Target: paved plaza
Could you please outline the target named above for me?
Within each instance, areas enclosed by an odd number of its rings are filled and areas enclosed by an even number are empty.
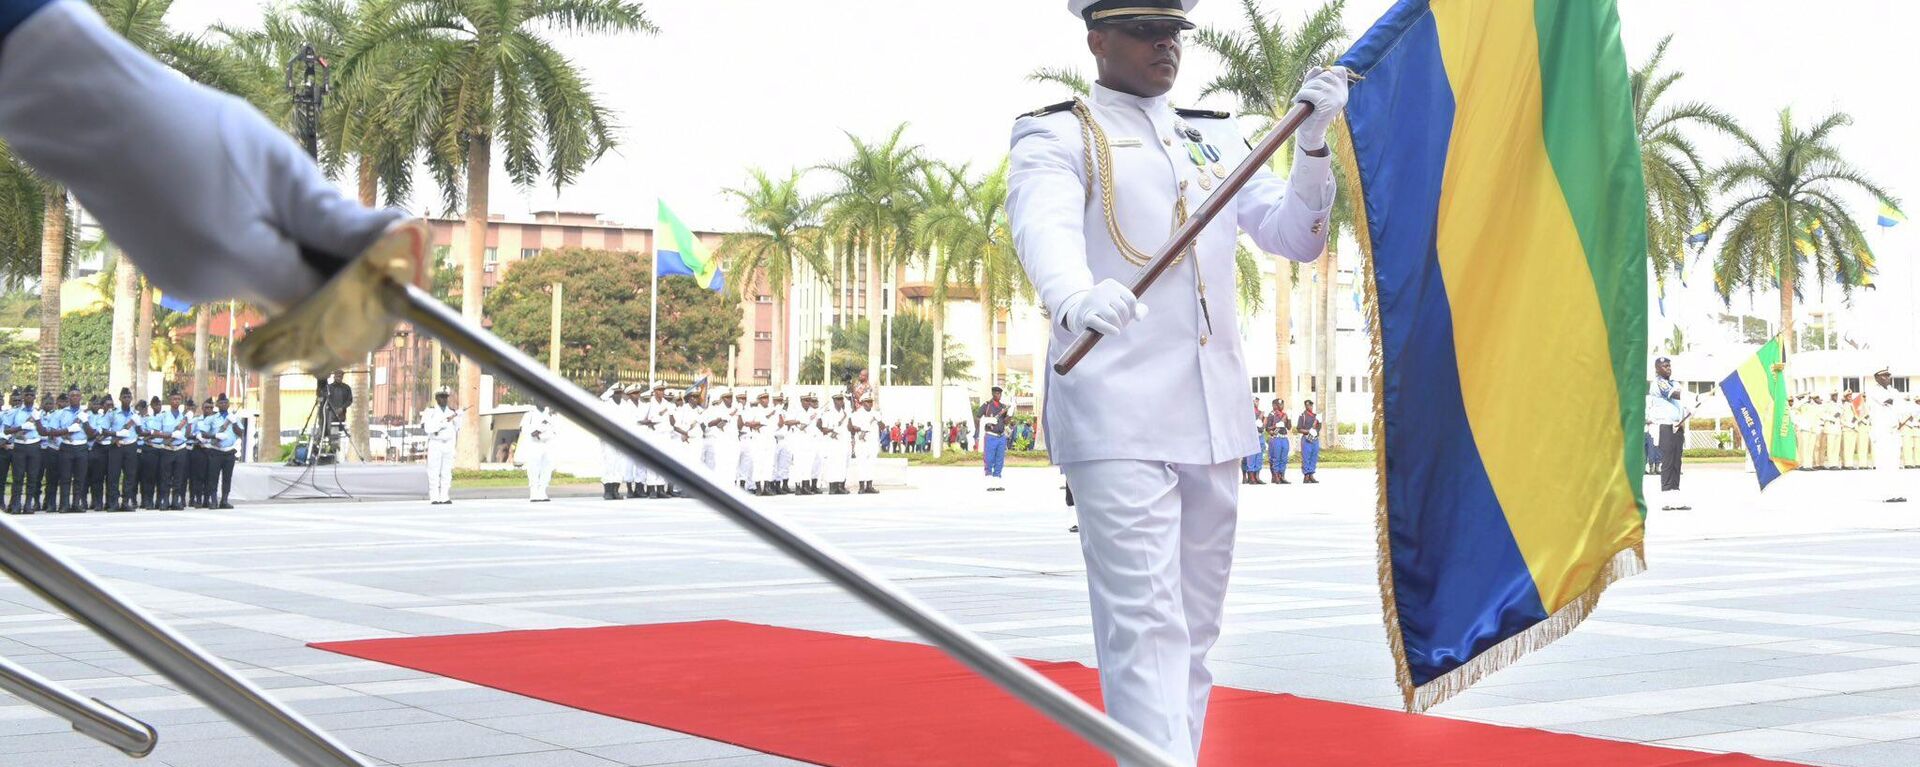
[[[589,496],[536,505],[505,499],[394,503],[291,503],[206,511],[10,518],[79,561],[378,764],[543,767],[602,765],[760,766],[798,762],[304,646],[316,641],[724,619],[905,640],[905,633],[691,501],[609,503]],[[1749,474],[1724,464],[1688,472],[1693,512],[1653,512],[1648,572],[1616,585],[1584,627],[1437,709],[1435,715],[1712,751],[1740,751],[1819,765],[1920,765],[1920,504],[1880,505],[1862,473],[1794,474],[1760,497]],[[1093,661],[1080,558],[1055,471],[1009,469],[1007,494],[981,493],[976,470],[919,467],[904,474],[910,485],[876,496],[781,498],[768,502],[1014,654],[1037,659]],[[1375,579],[1372,471],[1328,470],[1320,486],[1254,487],[1245,494],[1226,632],[1213,657],[1221,684],[1397,708]],[[284,764],[271,752],[10,581],[0,587],[0,654],[155,724],[161,745],[145,763],[186,767]],[[69,730],[63,722],[0,694],[0,764],[66,767],[133,763]]]

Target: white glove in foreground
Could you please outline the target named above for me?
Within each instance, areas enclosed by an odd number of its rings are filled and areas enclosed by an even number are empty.
[[[403,213],[364,208],[338,191],[289,137],[241,99],[195,84],[140,51],[109,30],[87,5],[69,0],[49,5],[18,26],[0,49],[0,133],[16,154],[44,175],[66,185],[148,277],[166,293],[192,302],[238,297],[276,310],[315,291],[323,277],[299,257],[301,245],[342,260],[354,258]]]
[[[1106,279],[1092,287],[1069,296],[1061,305],[1062,324],[1075,335],[1090,329],[1105,336],[1117,335],[1132,322],[1144,318],[1147,313],[1147,306],[1138,300],[1127,287],[1112,279]]]
[[[1348,96],[1348,71],[1343,67],[1328,69],[1315,67],[1309,73],[1301,89],[1289,103],[1307,102],[1315,108],[1295,134],[1297,146],[1306,151],[1316,151],[1325,146],[1327,132],[1344,109]]]

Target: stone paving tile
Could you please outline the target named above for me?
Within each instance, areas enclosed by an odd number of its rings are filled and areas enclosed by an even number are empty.
[[[598,767],[605,764],[752,767],[799,764],[746,749],[306,647],[308,642],[533,628],[727,619],[903,640],[907,633],[689,501],[604,505],[589,499],[562,499],[534,515],[516,500],[463,501],[451,511],[422,504],[322,503],[256,505],[228,514],[34,516],[18,521],[379,764],[487,767]],[[1588,625],[1433,711],[1434,715],[1713,750],[1757,752],[1838,767],[1920,764],[1920,565],[1920,532],[1874,503],[1850,501],[1845,473],[1802,474],[1757,497],[1745,472],[1705,468],[1689,475],[1700,509],[1650,518],[1650,571],[1612,587]],[[958,468],[911,470],[916,489],[848,499],[776,499],[770,503],[1010,652],[1035,659],[1092,662],[1080,555],[1051,470],[1013,469],[1006,495],[980,493],[976,472]],[[1213,665],[1222,684],[1397,708],[1374,575],[1370,475],[1330,469],[1310,497],[1298,487],[1254,487],[1244,493],[1233,590]],[[147,763],[175,767],[278,765],[285,762],[121,653],[11,583],[0,583],[0,654],[124,708],[162,728],[162,746]],[[62,721],[0,698],[0,763],[74,767],[125,760],[66,730]]]

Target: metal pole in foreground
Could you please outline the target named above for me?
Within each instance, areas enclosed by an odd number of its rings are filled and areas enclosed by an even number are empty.
[[[157,734],[152,727],[96,699],[84,698],[4,658],[0,658],[0,687],[31,704],[68,721],[76,731],[114,748],[133,758],[141,758],[151,753],[157,741]]]
[[[277,704],[214,657],[110,591],[93,576],[54,552],[12,523],[0,519],[0,566],[16,579],[122,650],[302,767],[370,767],[349,750],[293,712]]]
[[[1178,763],[1082,701],[826,544],[756,507],[737,491],[682,463],[633,429],[609,417],[590,394],[544,370],[526,354],[464,321],[462,317],[418,287],[386,281],[382,297],[391,312],[549,404],[599,438],[613,443],[747,530],[854,595],[1090,743],[1125,762],[1160,767],[1177,767]]]

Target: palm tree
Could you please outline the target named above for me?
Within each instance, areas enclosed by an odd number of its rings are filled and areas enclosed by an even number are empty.
[[[1680,268],[1685,239],[1694,227],[1709,215],[1705,185],[1706,170],[1692,138],[1687,135],[1687,128],[1703,125],[1733,136],[1739,129],[1731,118],[1716,108],[1697,101],[1664,106],[1658,102],[1684,74],[1680,72],[1664,72],[1661,68],[1672,34],[1662,39],[1645,62],[1631,73],[1636,123],[1647,190],[1646,206],[1649,255],[1654,274],[1661,281]]]
[[[1227,95],[1238,100],[1240,112],[1275,122],[1291,107],[1291,98],[1313,66],[1331,65],[1340,52],[1346,35],[1341,19],[1346,0],[1330,0],[1305,17],[1298,27],[1289,27],[1262,8],[1257,0],[1240,0],[1244,26],[1240,31],[1209,27],[1196,33],[1194,44],[1221,59],[1221,73],[1204,87],[1200,96]],[[1333,349],[1338,327],[1333,323],[1339,235],[1352,225],[1349,197],[1342,189],[1336,192],[1334,209],[1329,220],[1328,249],[1316,265],[1317,275],[1313,337],[1317,340],[1319,409],[1325,421],[1336,424]],[[1275,264],[1275,396],[1291,400],[1292,366],[1290,356],[1292,296],[1297,267],[1289,263]],[[1335,157],[1336,186],[1344,186],[1344,174],[1337,169],[1352,162],[1345,130],[1337,126],[1328,135]],[[1285,172],[1293,154],[1284,150],[1275,154],[1275,170]],[[1329,445],[1338,442],[1338,428],[1329,431]]]
[[[1780,110],[1777,133],[1771,145],[1764,145],[1743,130],[1735,130],[1740,153],[1710,175],[1709,184],[1728,201],[1717,215],[1708,234],[1722,236],[1714,264],[1716,288],[1725,301],[1740,286],[1752,291],[1776,286],[1780,294],[1780,319],[1785,348],[1794,350],[1794,301],[1810,279],[1820,286],[1834,280],[1846,295],[1868,275],[1870,254],[1863,231],[1841,200],[1842,191],[1864,192],[1894,205],[1899,201],[1845,159],[1833,139],[1835,131],[1852,123],[1845,113],[1832,113],[1805,128],[1795,126],[1790,109]]]
[[[787,367],[786,330],[787,290],[797,266],[805,264],[817,274],[825,273],[824,241],[818,219],[821,202],[804,194],[800,189],[801,171],[791,170],[784,179],[776,179],[757,168],[750,170],[749,183],[743,188],[727,188],[723,193],[737,200],[742,207],[743,231],[728,234],[722,241],[719,253],[745,308],[750,307],[751,287],[763,277],[769,285],[773,301],[774,322],[770,385],[776,389],[783,385]]]
[[[975,205],[970,205],[978,191],[966,183],[966,166],[935,164],[924,169],[920,192],[924,206],[914,224],[915,239],[927,246],[921,258],[933,283],[931,302],[932,324],[932,382],[934,393],[934,423],[944,425],[946,305],[955,267],[970,258],[969,252],[978,248],[990,226],[984,229],[974,226]],[[943,453],[944,440],[935,439],[932,452],[937,458]],[[988,336],[988,350],[991,358],[992,338]],[[984,314],[988,303],[981,301]]]
[[[393,0],[354,29],[338,67],[344,76],[369,69],[380,74],[377,124],[422,150],[451,210],[466,206],[466,243],[461,304],[467,321],[482,325],[482,289],[490,171],[496,138],[504,153],[504,167],[515,185],[528,188],[545,179],[560,189],[575,180],[586,166],[616,145],[611,115],[592,91],[586,77],[545,34],[551,29],[590,34],[655,33],[639,1],[631,0]],[[467,407],[457,453],[458,465],[476,467],[480,459],[479,430],[480,370],[471,359],[460,360],[460,403]]]
[[[44,183],[30,168],[13,156],[4,143],[0,141],[0,284],[10,291],[22,289],[36,277],[40,264],[40,238],[45,200]]]
[[[165,23],[173,0],[92,0],[91,4],[108,26],[135,46],[195,81],[230,92],[245,94],[250,84],[227,50],[209,43],[197,36],[175,32]],[[129,376],[136,393],[144,393],[139,350],[151,342],[140,336],[154,332],[150,323],[138,321],[142,301],[139,297],[141,279],[136,269],[117,248],[109,257],[117,266],[114,284],[112,362],[110,369],[119,375]]]
[[[825,215],[826,228],[854,246],[844,257],[857,257],[865,275],[864,306],[868,327],[880,327],[884,300],[881,295],[882,273],[907,259],[911,253],[911,225],[917,209],[915,182],[926,163],[921,147],[903,142],[907,124],[901,123],[882,141],[867,141],[848,132],[853,154],[821,167],[835,177],[839,187],[827,197]],[[867,338],[867,370],[881,371],[882,334],[874,333]]]

